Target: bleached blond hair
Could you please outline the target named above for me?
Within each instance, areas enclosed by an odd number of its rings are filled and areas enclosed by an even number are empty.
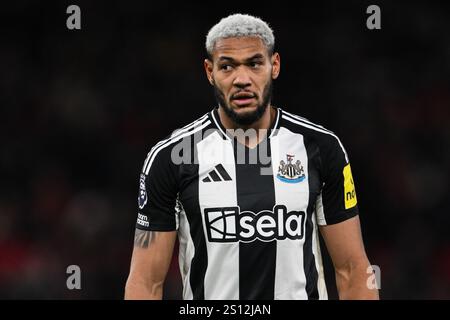
[[[220,21],[210,29],[207,35],[205,44],[207,53],[211,57],[217,40],[226,38],[243,37],[259,37],[267,47],[270,53],[273,52],[275,42],[275,38],[273,34],[273,31],[266,22],[257,17],[245,14],[234,14],[220,20]]]

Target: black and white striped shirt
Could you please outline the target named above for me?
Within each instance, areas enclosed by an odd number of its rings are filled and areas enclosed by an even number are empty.
[[[140,180],[138,221],[136,227],[145,230],[164,231],[177,230],[180,245],[179,261],[183,284],[183,299],[327,299],[327,293],[324,278],[318,235],[318,225],[336,224],[358,214],[355,191],[347,154],[341,142],[334,133],[303,118],[277,108],[276,118],[265,139],[256,147],[252,149],[242,145],[227,133],[219,120],[217,108],[156,144],[146,158]],[[238,156],[239,150],[243,151],[245,162]]]

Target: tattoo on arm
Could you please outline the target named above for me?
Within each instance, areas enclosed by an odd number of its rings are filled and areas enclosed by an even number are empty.
[[[135,247],[146,248],[148,247],[150,243],[154,240],[156,234],[152,231],[147,231],[139,229],[135,229],[134,245]]]

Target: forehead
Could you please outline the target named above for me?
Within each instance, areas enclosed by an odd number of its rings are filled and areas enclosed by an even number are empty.
[[[253,56],[258,53],[259,53],[266,57],[268,55],[267,48],[263,41],[258,37],[238,37],[236,38],[226,38],[217,40],[214,47],[213,54],[214,59],[219,58],[223,56],[231,57],[237,59],[249,57]]]

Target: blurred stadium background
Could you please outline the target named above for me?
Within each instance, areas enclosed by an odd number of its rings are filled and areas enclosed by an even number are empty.
[[[356,184],[365,243],[370,260],[381,268],[381,297],[385,299],[450,299],[450,167],[450,14],[444,2],[350,1],[336,3],[318,2],[314,6],[273,3],[271,7],[256,3],[234,8],[221,3],[177,4],[167,1],[117,1],[101,2],[63,1],[43,2],[18,0],[0,4],[0,299],[121,299],[129,267],[136,215],[139,170],[151,146],[173,130],[193,120],[211,109],[216,101],[203,73],[204,41],[208,29],[223,16],[237,12],[257,15],[268,21],[275,31],[277,47],[282,59],[282,74],[275,83],[274,104],[325,126],[338,134],[349,152]],[[165,297],[171,299],[180,298],[178,265],[175,258],[166,283]],[[365,27],[368,4],[379,4],[382,15],[382,30],[371,31]],[[69,32],[66,27],[66,7],[71,4],[80,5],[82,30]],[[66,289],[66,267],[79,264],[82,274],[82,290]],[[337,297],[331,273],[328,280],[332,297]]]

